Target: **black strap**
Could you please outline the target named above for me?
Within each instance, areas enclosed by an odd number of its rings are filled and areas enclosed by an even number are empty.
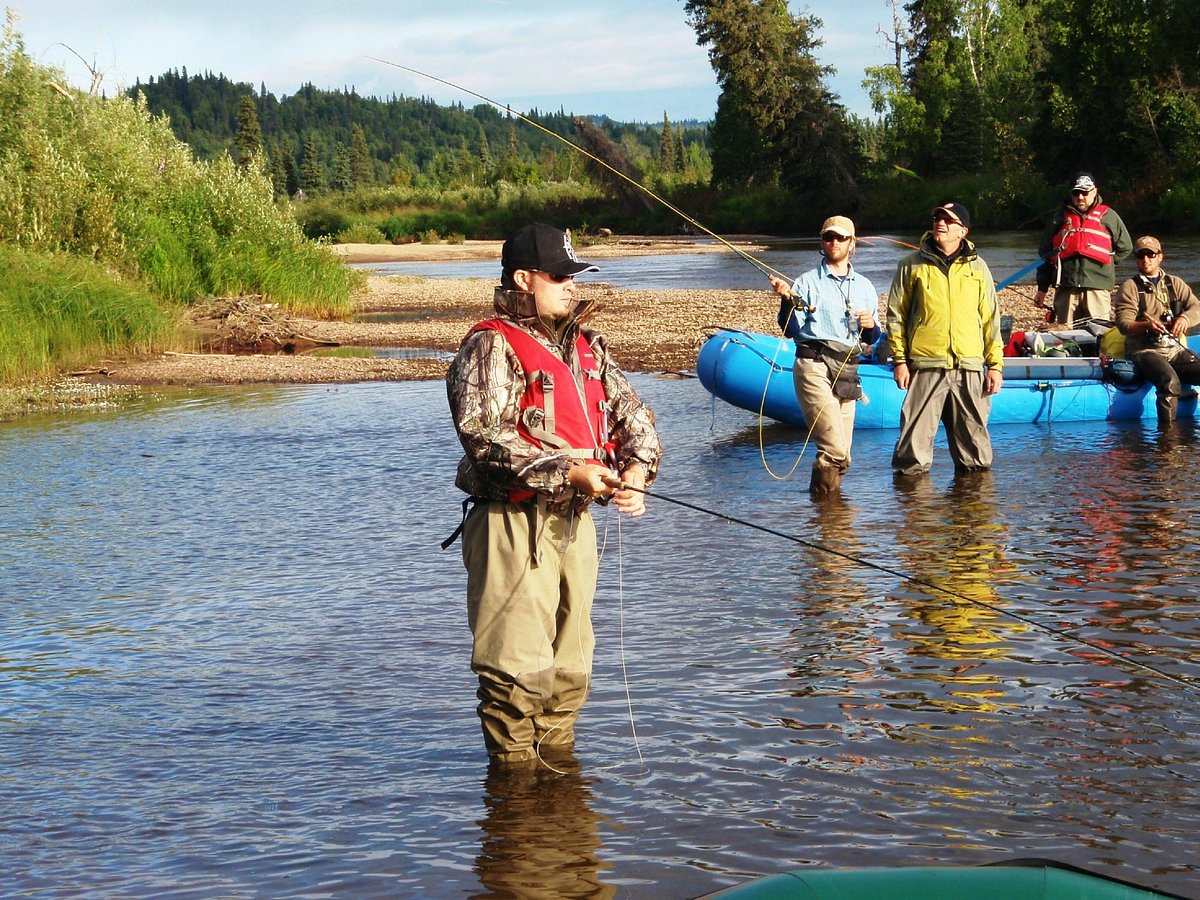
[[[463,531],[465,527],[465,523],[469,510],[470,505],[477,502],[480,502],[480,498],[469,496],[462,501],[462,519],[458,525],[450,535],[440,545],[443,551],[447,549],[456,541]]]

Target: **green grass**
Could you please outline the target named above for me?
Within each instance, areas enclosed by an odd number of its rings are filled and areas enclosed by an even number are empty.
[[[105,354],[120,352],[150,352],[170,345],[177,333],[177,311],[161,303],[142,287],[117,280],[100,264],[60,254],[42,254],[0,245],[0,382],[9,384],[30,382],[83,366]]]
[[[350,295],[362,279],[325,249],[305,238],[288,203],[276,204],[270,179],[261,163],[242,170],[227,155],[211,162],[197,161],[188,146],[175,138],[166,119],[151,116],[144,103],[120,95],[112,99],[68,89],[62,72],[32,62],[10,17],[0,37],[0,250],[5,282],[0,286],[0,383],[13,383],[78,366],[105,354],[139,352],[163,345],[171,337],[184,305],[211,297],[260,295],[298,314],[330,318],[350,312]]]

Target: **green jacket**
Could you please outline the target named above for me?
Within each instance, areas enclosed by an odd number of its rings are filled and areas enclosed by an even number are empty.
[[[901,258],[888,297],[888,342],[894,361],[918,369],[939,368],[981,371],[985,368],[1003,369],[1003,347],[1000,335],[999,312],[993,280],[987,265],[977,254],[973,243],[965,240],[959,253],[948,262],[937,249],[929,233],[922,238],[920,250]]]

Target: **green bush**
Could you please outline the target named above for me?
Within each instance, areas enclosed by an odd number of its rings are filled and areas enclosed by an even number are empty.
[[[387,238],[379,228],[373,225],[357,224],[339,232],[336,236],[336,243],[353,243],[382,244],[387,242]]]
[[[349,213],[337,205],[336,199],[327,197],[316,200],[301,201],[294,204],[294,216],[303,234],[308,238],[314,240],[332,237],[355,226],[355,222]]]

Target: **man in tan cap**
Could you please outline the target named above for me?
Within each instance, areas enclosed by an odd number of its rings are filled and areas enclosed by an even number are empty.
[[[1134,362],[1140,372],[1156,387],[1159,424],[1168,425],[1175,420],[1183,384],[1200,385],[1200,358],[1186,346],[1185,336],[1189,329],[1200,325],[1200,300],[1182,279],[1162,271],[1163,251],[1159,240],[1152,236],[1141,236],[1133,243],[1139,274],[1123,283],[1117,295],[1115,315],[1116,326],[1125,336],[1125,355]]]
[[[828,495],[839,489],[842,476],[849,467],[856,402],[862,395],[857,366],[862,342],[873,343],[881,333],[874,316],[880,298],[870,280],[853,269],[852,262],[855,246],[855,224],[844,215],[827,218],[820,229],[821,264],[800,276],[790,286],[781,278],[771,277],[772,286],[781,299],[778,320],[782,332],[795,341],[797,349],[793,377],[797,398],[817,451],[809,490],[816,496]]]

